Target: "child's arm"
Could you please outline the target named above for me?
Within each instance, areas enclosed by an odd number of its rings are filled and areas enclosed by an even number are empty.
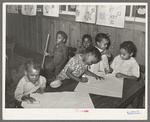
[[[41,76],[39,77],[41,77],[40,81],[42,84],[39,89],[38,88],[36,92],[41,94],[45,92],[44,90],[46,86],[46,81],[45,77]]]
[[[14,98],[19,101],[22,101],[22,97],[26,94],[24,94],[24,90],[25,82],[21,79],[18,84],[14,93]]]
[[[93,73],[87,69],[85,72],[85,74],[96,78],[97,79],[104,80],[104,78]]]
[[[66,74],[67,76],[76,81],[81,82],[88,82],[88,80],[89,79],[85,78],[80,77],[82,78],[77,77],[72,74],[73,70],[72,69],[68,67]]]
[[[22,97],[22,101],[28,101],[26,102],[32,103],[37,100],[33,99],[35,98],[28,96],[30,95],[26,95]]]
[[[116,73],[116,77],[119,78],[125,78],[133,80],[138,80],[138,78],[134,76],[130,76],[120,73]]]
[[[54,56],[56,46],[54,46],[53,52],[48,53],[44,51],[44,55],[47,56],[52,57],[50,56]]]

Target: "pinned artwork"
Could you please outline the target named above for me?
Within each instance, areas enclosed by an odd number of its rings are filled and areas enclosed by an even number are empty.
[[[18,5],[7,5],[7,13],[11,13],[18,14]]]
[[[98,7],[97,16],[97,20],[96,24],[100,25],[111,26],[115,27],[122,28],[124,27],[125,15],[125,7],[127,6],[123,5],[99,5]]]
[[[96,11],[96,5],[77,5],[76,10],[76,21],[84,22],[91,23],[95,23]]]
[[[43,15],[48,16],[60,17],[59,16],[59,5],[43,5]]]
[[[22,5],[21,11],[23,15],[27,15],[32,16],[36,15],[37,5]]]

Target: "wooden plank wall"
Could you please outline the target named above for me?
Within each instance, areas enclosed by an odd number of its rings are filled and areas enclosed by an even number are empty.
[[[52,17],[38,16],[28,16],[22,15],[19,11],[19,14],[8,14],[7,12],[6,21],[6,33],[8,37],[12,38],[12,41],[16,41],[18,45],[19,46],[23,48],[29,49],[36,52],[43,53],[45,46],[47,38],[48,33],[49,33],[51,37],[50,42],[48,48],[48,52],[52,52],[53,50],[53,46],[57,43],[55,42],[56,38],[56,33],[60,30],[64,31],[68,35],[68,39],[66,44],[67,46],[76,47],[76,48],[80,46],[82,37],[85,34],[89,34],[91,35],[93,39],[93,43],[96,43],[94,42],[95,36],[96,34],[101,32],[104,33],[109,33],[111,41],[111,44],[109,48],[114,57],[119,54],[119,48],[120,44],[124,41],[129,40],[133,41],[137,47],[138,51],[136,59],[138,63],[144,65],[145,63],[145,33],[144,31],[134,30],[134,27],[136,27],[136,23],[132,23],[132,27],[131,25],[130,28],[116,28],[104,26],[97,25],[95,24],[81,23],[64,19],[64,20]]]

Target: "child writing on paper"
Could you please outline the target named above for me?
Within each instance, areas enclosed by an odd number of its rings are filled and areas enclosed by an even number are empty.
[[[74,54],[80,54],[86,52],[86,48],[87,49],[91,46],[93,45],[91,36],[87,34],[86,34],[82,36],[82,46],[78,48],[77,49],[76,53]]]
[[[101,60],[101,54],[97,48],[93,46],[89,48],[88,48],[85,53],[81,54],[78,54],[71,58],[68,62],[64,68],[59,74],[56,78],[55,81],[54,80],[51,84],[50,83],[51,87],[56,88],[60,86],[61,85],[61,81],[67,78],[70,78],[79,82],[83,82],[84,83],[88,82],[88,78],[86,77],[82,77],[83,73],[84,74],[95,77],[96,79],[100,79],[100,80],[104,78],[100,76],[97,76],[97,75],[93,73],[88,70],[88,66],[93,65],[91,64],[95,64]]]
[[[30,59],[26,61],[25,66],[25,73],[24,77],[20,80],[16,88],[14,95],[15,99],[19,101],[26,101],[30,103],[34,103],[32,102],[37,101],[35,99],[29,96],[31,93],[35,92],[40,93],[44,93],[44,90],[46,86],[46,81],[45,77],[38,75],[40,74],[40,70],[41,64],[35,60],[31,59]]]
[[[54,52],[50,54],[46,52],[44,52],[47,57],[47,55],[52,56],[54,56],[53,61],[45,65],[45,73],[48,84],[53,80],[51,79],[54,79],[64,67],[67,62],[69,58],[68,53],[68,49],[66,45],[65,44],[67,40],[67,36],[65,32],[61,31],[58,31],[56,35],[56,45],[54,47]]]
[[[111,54],[107,49],[108,46],[110,42],[109,36],[106,34],[102,33],[98,33],[95,38],[96,45],[95,47],[101,52],[101,56],[102,60],[96,64],[90,66],[89,69],[90,71],[96,73],[100,71],[103,72],[108,73],[105,71],[109,71],[110,70],[109,66],[109,62],[108,57],[110,60],[112,55]]]
[[[127,41],[123,42],[120,46],[120,55],[116,56],[113,61],[111,65],[112,71],[111,71],[113,75],[114,75],[118,78],[126,78],[136,80],[138,79],[140,75],[139,66],[135,59],[134,58],[134,57],[136,53],[136,47],[133,42],[129,41]]]

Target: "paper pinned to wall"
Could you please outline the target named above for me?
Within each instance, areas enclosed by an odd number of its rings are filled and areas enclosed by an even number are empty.
[[[23,15],[27,15],[32,16],[36,15],[37,5],[22,5],[21,11]]]
[[[84,22],[91,23],[95,23],[96,13],[96,5],[77,5],[76,8],[76,21]]]
[[[59,16],[59,5],[43,5],[43,15],[48,16],[60,17]]]
[[[51,93],[47,93],[41,94],[36,93],[29,95],[34,98],[38,101],[40,101],[40,104],[29,104],[26,102],[22,102],[22,106],[25,108],[94,108],[94,106],[89,95],[90,94],[85,93],[71,92],[55,92]]]
[[[97,16],[97,20],[96,24],[100,25],[111,26],[115,27],[122,28],[124,27],[125,15],[125,10],[126,6],[124,5],[99,5],[98,7]]]
[[[111,74],[107,76],[107,75],[102,72],[100,72],[96,74],[105,78],[105,80],[101,81],[102,80],[97,80],[93,77],[85,75],[85,78],[86,76],[89,80],[88,83],[79,83],[75,89],[74,91],[84,93],[89,93],[101,95],[115,97],[122,98],[123,83],[123,79],[119,79],[114,76],[111,75]]]
[[[18,14],[18,5],[7,5],[7,13],[11,13]]]

